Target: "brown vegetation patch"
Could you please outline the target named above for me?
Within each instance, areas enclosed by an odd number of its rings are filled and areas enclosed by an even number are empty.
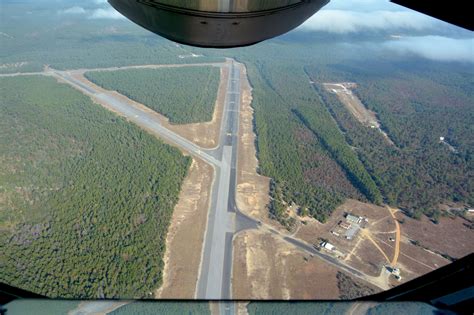
[[[369,221],[366,228],[376,235],[376,233],[392,231],[395,227],[389,213],[385,208],[351,199],[347,199],[345,203],[335,209],[335,210],[329,218],[328,221],[323,224],[313,219],[305,218],[306,224],[303,224],[295,236],[310,243],[315,243],[320,238],[328,239],[342,250],[350,251],[357,240],[356,239],[348,240],[342,237],[337,237],[330,232],[337,226],[339,222],[344,220],[344,213],[351,213],[355,215],[367,217]]]
[[[355,253],[350,256],[346,262],[351,266],[362,272],[367,275],[374,277],[379,276],[381,271],[384,264],[388,264],[385,258],[380,251],[378,251],[370,241],[364,238],[359,245]]]
[[[363,197],[360,193],[351,183],[348,179],[346,174],[341,167],[335,160],[331,158],[329,154],[321,149],[314,149],[321,145],[318,140],[308,128],[298,128],[295,132],[295,137],[298,143],[298,150],[302,159],[303,175],[305,181],[316,187],[320,187],[329,190],[327,191],[339,192],[347,196],[358,199]]]
[[[354,299],[374,294],[379,291],[379,289],[355,279],[352,278],[342,272],[337,272],[337,279],[338,287],[340,292],[340,296],[339,298],[344,300],[349,299]]]
[[[398,211],[396,217],[403,222],[400,226],[403,234],[412,240],[418,241],[423,246],[433,251],[449,255],[454,258],[461,258],[469,254],[474,252],[474,230],[468,227],[469,221],[459,217],[452,218],[446,217],[441,217],[438,224],[433,223],[426,216],[422,216],[419,220],[413,219]]]
[[[450,261],[438,255],[428,252],[422,248],[414,245],[409,242],[406,238],[402,238],[402,243],[401,241],[400,248],[401,254],[400,254],[397,266],[400,268],[403,281],[408,281],[415,278],[432,271],[445,265],[451,262]]]

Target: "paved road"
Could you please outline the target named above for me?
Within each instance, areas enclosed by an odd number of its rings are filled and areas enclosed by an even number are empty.
[[[78,315],[99,314],[105,314],[113,311],[125,305],[130,303],[132,301],[82,301],[78,306],[78,307],[72,310],[67,313],[69,315]]]
[[[235,199],[236,185],[236,174],[238,143],[240,100],[240,66],[232,62],[230,67],[228,84],[221,127],[219,145],[216,149],[207,151],[213,156],[217,155],[221,163],[219,170],[217,171],[209,215],[199,279],[197,288],[196,297],[201,299],[231,299],[232,255],[232,243],[234,234],[241,229],[258,227],[256,222],[240,213],[237,208]],[[233,305],[222,304],[220,312],[228,312],[229,308],[233,310]]]
[[[145,111],[131,106],[118,97],[112,94],[102,93],[90,86],[85,84],[71,76],[70,72],[54,71],[53,75],[67,82],[85,94],[92,96],[104,102],[113,109],[131,121],[154,132],[166,140],[175,144],[191,154],[197,156],[212,165],[216,166],[220,166],[220,161],[210,155],[202,148],[190,141],[169,130],[162,126],[157,118],[151,116]]]
[[[215,172],[212,186],[211,201],[199,276],[196,293],[197,299],[231,299],[232,287],[231,283],[232,267],[232,241],[235,233],[244,229],[259,228],[258,221],[244,215],[237,208],[235,199],[236,189],[236,177],[240,100],[240,65],[233,62],[221,65],[230,67],[229,77],[220,134],[220,144],[214,149],[203,149],[190,141],[163,127],[158,120],[151,117],[146,112],[132,106],[112,94],[102,93],[76,79],[71,75],[78,71],[61,71],[51,70],[43,74],[54,76],[63,80],[82,92],[98,99],[105,103],[115,111],[121,114],[131,121],[153,131],[161,137],[181,148],[192,155],[202,159],[214,167]],[[340,262],[336,259],[318,251],[306,243],[285,235],[284,240],[305,251],[315,255],[329,263],[359,278],[363,278],[364,274]],[[235,308],[233,303],[220,303],[220,313],[234,314]]]
[[[215,173],[212,187],[211,200],[200,272],[198,282],[196,297],[202,299],[231,299],[232,247],[232,242],[235,232],[245,229],[258,227],[256,221],[247,217],[239,212],[235,203],[238,136],[240,101],[240,66],[234,63],[220,65],[230,67],[230,69],[220,134],[220,144],[214,149],[204,149],[162,126],[159,121],[141,109],[129,105],[122,99],[110,93],[103,93],[76,79],[72,75],[78,71],[64,71],[50,70],[48,74],[59,78],[84,93],[99,100],[131,121],[154,132],[167,141],[172,143],[193,155],[202,159],[214,167]],[[223,305],[223,310],[233,309],[233,305]]]

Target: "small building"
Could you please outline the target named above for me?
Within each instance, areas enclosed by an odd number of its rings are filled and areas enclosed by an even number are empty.
[[[339,224],[340,227],[347,230],[348,229],[351,227],[351,224],[347,222],[342,222],[342,220]]]
[[[330,251],[334,250],[335,248],[336,247],[328,242],[322,242],[321,245],[321,247],[326,249]]]
[[[355,224],[354,225],[350,225],[352,226],[347,230],[345,234],[345,238],[348,240],[352,240],[357,234],[359,230],[359,225]]]
[[[445,140],[445,137],[441,137],[439,138],[441,142]]]
[[[358,224],[363,220],[363,218],[351,214],[347,214],[346,216],[346,220],[349,222],[353,223]]]

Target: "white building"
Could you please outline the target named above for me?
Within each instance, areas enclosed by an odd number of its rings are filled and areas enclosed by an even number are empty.
[[[328,242],[324,242],[321,244],[321,248],[322,247],[330,251],[334,250],[335,248],[336,247]]]

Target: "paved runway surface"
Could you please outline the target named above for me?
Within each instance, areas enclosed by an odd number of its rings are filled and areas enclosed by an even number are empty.
[[[232,62],[221,65],[229,67],[229,77],[220,132],[220,144],[214,149],[210,150],[202,148],[162,126],[159,121],[141,109],[131,106],[118,97],[110,93],[103,93],[71,76],[78,71],[61,71],[51,70],[50,74],[65,81],[86,94],[96,98],[105,103],[111,108],[133,122],[154,132],[163,138],[193,155],[202,159],[213,166],[215,171],[209,212],[200,272],[197,287],[196,297],[200,299],[231,299],[232,247],[232,242],[235,232],[245,229],[258,227],[256,221],[241,214],[238,210],[235,202],[236,184],[236,172],[240,100],[240,65]],[[221,307],[228,312],[234,306],[225,304]]]
[[[224,106],[219,145],[214,149],[204,149],[162,126],[159,121],[141,109],[132,106],[113,94],[109,93],[104,93],[76,79],[72,75],[75,71],[62,71],[50,70],[41,74],[54,76],[63,80],[82,92],[98,99],[105,103],[111,108],[133,122],[154,132],[164,139],[212,165],[215,171],[212,187],[210,206],[200,270],[196,293],[196,299],[231,299],[232,286],[231,282],[232,270],[233,235],[243,229],[259,228],[259,222],[241,213],[238,209],[236,203],[236,175],[241,87],[240,86],[240,65],[232,61],[219,66],[229,67],[229,77]],[[363,278],[364,274],[332,257],[318,251],[308,244],[270,229],[273,233],[282,235],[284,240],[359,278]],[[219,304],[220,314],[234,314],[236,309],[233,302]]]

